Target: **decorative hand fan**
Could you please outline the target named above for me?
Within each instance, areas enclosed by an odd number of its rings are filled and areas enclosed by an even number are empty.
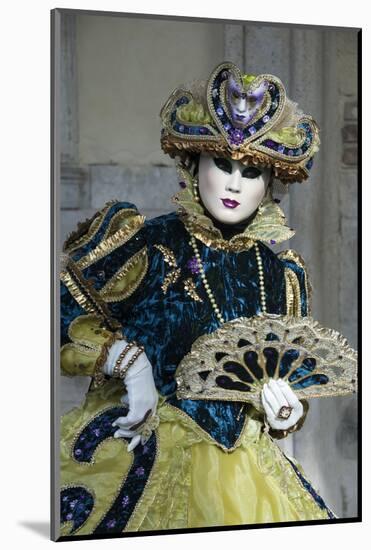
[[[180,363],[175,374],[178,387],[177,398],[237,401],[252,403],[258,410],[263,410],[260,396],[263,384],[271,378],[281,378],[290,384],[299,399],[343,395],[357,392],[357,352],[351,348],[345,338],[336,331],[322,326],[311,317],[293,317],[268,314],[251,318],[240,317],[224,324],[213,333],[201,336],[194,343],[191,350]]]

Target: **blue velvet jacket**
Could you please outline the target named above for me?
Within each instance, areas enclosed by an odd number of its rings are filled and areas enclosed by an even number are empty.
[[[153,367],[154,380],[159,393],[172,405],[179,408],[208,433],[220,447],[229,449],[233,447],[244,425],[246,410],[239,402],[177,400],[175,374],[177,366],[199,336],[217,329],[219,324],[199,275],[192,270],[193,249],[190,243],[190,237],[181,216],[174,212],[146,221],[133,204],[125,202],[110,203],[91,220],[85,223],[64,245],[69,258],[61,278],[61,346],[70,342],[69,328],[73,320],[89,312],[100,316],[110,331],[121,329],[126,340],[133,340],[144,346],[146,354]],[[254,246],[239,251],[223,250],[197,242],[207,279],[219,308],[226,321],[241,317],[252,317],[260,312],[258,268]],[[291,250],[276,254],[262,242],[257,242],[263,264],[267,313],[289,314],[288,284],[294,286],[290,289],[291,295],[296,292],[296,311],[289,312],[301,316],[308,315],[308,283],[305,267],[299,255]],[[71,357],[61,361],[64,374],[93,374],[76,361],[75,355],[71,366]],[[193,292],[187,291],[187,283],[191,280]]]

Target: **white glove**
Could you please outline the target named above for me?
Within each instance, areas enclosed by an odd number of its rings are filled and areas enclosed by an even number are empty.
[[[280,379],[277,380],[271,379],[268,384],[264,384],[261,394],[261,398],[268,422],[271,427],[276,430],[286,430],[294,426],[303,415],[304,411],[303,406],[287,382]],[[279,418],[278,415],[281,407],[290,407],[292,408],[290,416],[286,419]]]
[[[158,400],[158,394],[154,381],[152,367],[145,353],[143,351],[129,368],[125,376],[124,381],[127,392],[121,399],[122,403],[128,404],[129,408],[129,412],[127,416],[118,417],[111,425],[120,427],[114,434],[114,438],[123,437],[128,437],[133,438],[128,446],[128,451],[133,450],[140,442],[144,443],[144,439],[136,429],[141,427],[137,425],[142,423],[156,411]],[[127,343],[125,340],[119,340],[112,345],[106,363],[103,368],[104,373],[111,375],[116,361],[122,350],[126,347]],[[122,367],[124,367],[138,348],[134,345],[128,352],[122,363]]]

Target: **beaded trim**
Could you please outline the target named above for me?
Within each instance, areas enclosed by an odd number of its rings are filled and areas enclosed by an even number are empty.
[[[122,362],[125,357],[131,348],[136,344],[133,340],[132,342],[128,343],[123,350],[119,355],[117,359],[114,367],[112,373],[112,377],[120,378],[120,371]]]
[[[124,379],[125,377],[127,372],[134,363],[139,356],[144,352],[144,347],[142,346],[138,346],[138,348],[128,362],[120,371],[119,375],[120,379]]]

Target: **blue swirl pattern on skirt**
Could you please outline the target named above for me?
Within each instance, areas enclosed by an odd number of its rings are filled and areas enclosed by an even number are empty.
[[[61,506],[60,513],[61,517],[60,519],[61,525],[72,520],[73,526],[70,532],[71,535],[77,530],[82,527],[89,517],[94,507],[94,500],[93,496],[86,488],[79,486],[75,486],[73,487],[68,487],[61,490],[60,497]]]
[[[134,460],[124,480],[118,494],[110,508],[93,531],[93,533],[119,533],[123,531],[136,505],[143,493],[156,459],[157,447],[157,438],[154,431],[148,441],[143,445],[138,445],[134,450]],[[112,437],[117,428],[112,426],[112,422],[120,416],[126,416],[128,412],[128,407],[111,407],[100,414],[87,424],[78,436],[72,450],[73,457],[79,462],[91,463],[97,447],[107,438]],[[93,497],[82,487],[67,488],[61,492],[61,513],[62,523],[70,520],[74,522],[71,534],[81,527],[92,511],[94,502]],[[123,438],[128,442],[131,438]],[[72,504],[76,506],[71,508]]]

